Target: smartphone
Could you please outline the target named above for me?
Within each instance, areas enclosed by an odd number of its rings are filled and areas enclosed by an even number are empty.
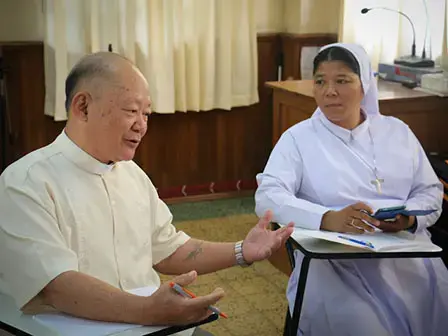
[[[383,208],[378,209],[372,216],[374,218],[380,220],[388,220],[393,219],[398,215],[403,212],[406,208],[405,204],[402,206],[398,206]]]

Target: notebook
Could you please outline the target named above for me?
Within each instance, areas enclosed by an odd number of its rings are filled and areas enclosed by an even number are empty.
[[[130,329],[144,327],[140,325],[119,323],[93,321],[75,317],[60,313],[47,313],[33,316],[34,319],[38,322],[57,332],[58,334],[66,336],[102,336],[113,335]],[[155,287],[145,287],[143,288],[139,288],[129,291],[130,293],[141,296],[150,296],[158,289]],[[155,333],[171,327],[163,326],[152,327],[145,326],[144,329],[147,334]]]
[[[405,232],[393,233],[385,233],[378,230],[372,233],[356,234],[352,234],[332,232],[316,230],[311,230],[299,228],[295,228],[292,237],[300,242],[300,237],[310,237],[328,241],[377,252],[438,252],[443,249],[422,237]]]

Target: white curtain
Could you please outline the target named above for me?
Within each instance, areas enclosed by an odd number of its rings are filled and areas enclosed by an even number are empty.
[[[416,33],[416,55],[421,57],[426,33],[426,57],[439,61],[442,54],[447,4],[445,0],[344,0],[343,11],[340,26],[340,41],[345,42],[350,42],[362,44],[370,56],[373,65],[376,69],[379,62],[392,63],[396,57],[410,55],[413,36],[411,26],[405,17],[394,12],[379,9],[373,10],[366,14],[361,14],[362,8],[383,7],[401,11],[408,15],[414,24]]]
[[[45,47],[46,89],[45,114],[52,116],[57,120],[66,120],[67,116],[64,107],[64,85],[65,79],[72,66],[85,54],[102,50],[106,52],[110,43],[114,51],[126,56],[137,64],[149,82],[154,111],[158,113],[173,113],[177,111],[206,111],[217,108],[228,110],[236,106],[250,105],[258,102],[257,81],[257,56],[255,8],[255,0],[44,0],[46,25]]]

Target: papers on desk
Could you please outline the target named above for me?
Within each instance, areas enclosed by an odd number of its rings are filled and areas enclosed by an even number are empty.
[[[126,324],[116,323],[100,322],[83,319],[69,316],[64,314],[55,313],[53,314],[41,314],[34,316],[36,321],[57,332],[58,334],[66,336],[77,336],[81,335],[86,336],[104,336],[111,335],[134,328],[141,327],[140,325]]]
[[[104,336],[119,333],[131,329],[141,327],[143,326],[139,325],[118,323],[100,322],[78,318],[63,314],[57,313],[49,313],[45,314],[38,314],[33,317],[36,321],[57,332],[61,335],[68,336],[77,336],[81,335],[86,336]],[[145,288],[140,288],[129,291],[130,293],[141,296],[150,296],[158,289],[154,287],[143,287]],[[145,330],[151,329],[148,333],[157,331],[167,328],[161,325],[160,327],[145,327]]]
[[[292,237],[298,241],[302,237],[310,237],[324,240],[359,248],[377,252],[438,252],[442,250],[440,247],[427,240],[422,237],[416,236],[406,232],[394,233],[386,233],[379,231],[371,233],[357,234],[349,234],[333,232],[295,228]]]

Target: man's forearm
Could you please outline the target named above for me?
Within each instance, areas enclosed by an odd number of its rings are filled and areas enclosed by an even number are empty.
[[[104,282],[82,273],[73,271],[62,273],[47,285],[37,297],[29,302],[23,309],[24,313],[28,312],[38,313],[42,304],[52,306],[58,311],[79,317],[88,319],[112,322],[120,322],[136,324],[144,324],[144,316],[146,300],[145,298],[127,293]]]
[[[169,257],[160,262],[155,268],[160,272],[166,274],[182,274],[194,270],[201,274],[209,273],[230,267],[235,265],[236,261],[235,254],[235,243],[220,243],[203,241],[194,239],[191,239],[180,247]]]

